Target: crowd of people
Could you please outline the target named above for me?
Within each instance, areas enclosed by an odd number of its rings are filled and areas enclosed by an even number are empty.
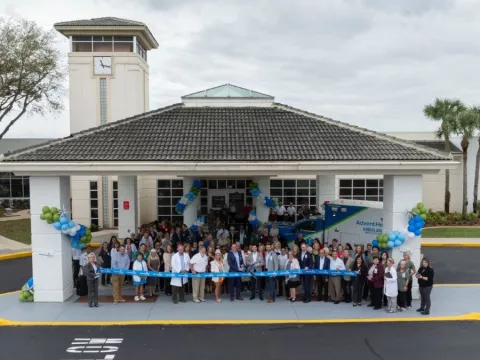
[[[74,277],[78,278],[78,270],[87,277],[89,301],[91,307],[98,306],[98,282],[105,286],[111,284],[113,289],[113,303],[118,304],[125,301],[122,295],[123,284],[131,282],[135,288],[135,301],[145,300],[147,296],[157,296],[161,293],[172,298],[173,303],[186,302],[186,295],[192,294],[193,303],[205,302],[205,293],[213,293],[216,302],[221,302],[224,294],[231,301],[243,301],[242,294],[248,294],[250,300],[258,299],[273,303],[281,296],[292,302],[297,302],[297,291],[300,290],[303,303],[309,303],[314,299],[335,304],[350,303],[355,307],[365,305],[377,310],[384,308],[388,312],[404,311],[412,307],[412,285],[414,276],[418,281],[422,303],[418,311],[425,315],[429,315],[431,303],[430,298],[434,277],[434,272],[428,260],[424,258],[418,270],[410,259],[410,253],[404,253],[403,258],[398,264],[385,252],[370,244],[352,247],[349,243],[342,245],[334,238],[329,246],[316,239],[310,247],[300,237],[290,249],[279,241],[278,228],[274,222],[270,228],[245,230],[242,225],[237,232],[233,227],[228,230],[223,225],[211,232],[205,232],[200,228],[196,231],[190,231],[185,224],[171,228],[169,223],[165,221],[150,228],[143,228],[143,235],[137,239],[127,238],[121,243],[116,237],[112,237],[109,243],[103,243],[97,257],[88,247],[81,253],[74,250]],[[100,267],[109,268],[161,272],[194,273],[211,273],[211,277],[193,278],[176,277],[168,278],[100,274]],[[292,274],[287,276],[265,277],[255,276],[256,272],[300,269],[345,270],[355,272],[357,276],[311,275]],[[214,275],[222,272],[241,272],[247,276],[222,278]]]

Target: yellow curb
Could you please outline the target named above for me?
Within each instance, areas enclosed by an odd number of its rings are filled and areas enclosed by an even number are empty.
[[[0,255],[0,261],[8,260],[13,259],[23,258],[32,256],[32,251],[27,251],[25,252],[19,252],[15,253],[7,254]],[[101,246],[101,244],[96,242],[94,242],[87,244],[87,245],[93,248],[97,248]]]
[[[32,251],[28,251],[24,252],[20,252],[8,254],[0,255],[0,261],[14,259],[29,257],[31,257],[32,253]]]
[[[447,316],[417,317],[409,317],[397,318],[393,317],[385,318],[368,318],[326,319],[299,320],[291,319],[263,320],[143,320],[121,321],[88,321],[84,322],[78,321],[67,322],[49,321],[30,322],[26,321],[14,321],[6,319],[0,319],[0,327],[5,326],[122,326],[155,325],[254,325],[277,324],[324,324],[343,323],[400,322],[422,322],[445,321],[480,321],[480,313],[470,313],[465,315]]]
[[[437,284],[433,285],[433,287],[444,286],[459,286],[468,287],[472,286],[470,287],[480,286],[480,284]]]
[[[21,290],[17,290],[17,291],[8,292],[4,293],[0,293],[0,296],[5,296],[10,295],[17,294],[21,292]]]
[[[424,247],[471,247],[473,248],[480,247],[480,242],[421,242],[421,246]]]

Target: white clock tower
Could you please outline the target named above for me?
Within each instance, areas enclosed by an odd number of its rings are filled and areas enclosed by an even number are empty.
[[[147,51],[158,48],[158,43],[146,25],[141,22],[111,17],[83,20],[68,21],[55,24],[54,28],[69,39],[70,49],[68,56],[69,72],[69,92],[70,130],[71,134],[149,111],[149,68],[147,60]],[[118,207],[118,200],[112,199],[115,189],[114,177],[71,177],[72,213],[77,222],[87,225],[92,223],[105,228],[116,227]]]

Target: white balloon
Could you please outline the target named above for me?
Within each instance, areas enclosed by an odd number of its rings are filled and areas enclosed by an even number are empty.
[[[69,234],[70,230],[69,228],[65,230],[60,231],[64,234]]]
[[[415,233],[411,232],[408,232],[407,237],[410,239],[414,238],[416,236]]]
[[[76,232],[76,230],[75,229],[71,229],[71,231],[69,233],[70,236],[75,236]]]
[[[181,198],[180,203],[184,204],[185,206],[188,202],[188,199],[186,197],[182,197],[184,198]]]
[[[77,232],[78,231],[81,229],[81,226],[78,224],[77,223],[75,228]]]

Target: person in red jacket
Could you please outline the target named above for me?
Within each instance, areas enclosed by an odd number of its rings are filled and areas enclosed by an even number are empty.
[[[374,310],[378,310],[382,308],[382,290],[384,286],[384,267],[380,264],[378,256],[373,258],[373,263],[368,272],[368,281],[372,284],[371,303],[369,306],[373,306]]]

